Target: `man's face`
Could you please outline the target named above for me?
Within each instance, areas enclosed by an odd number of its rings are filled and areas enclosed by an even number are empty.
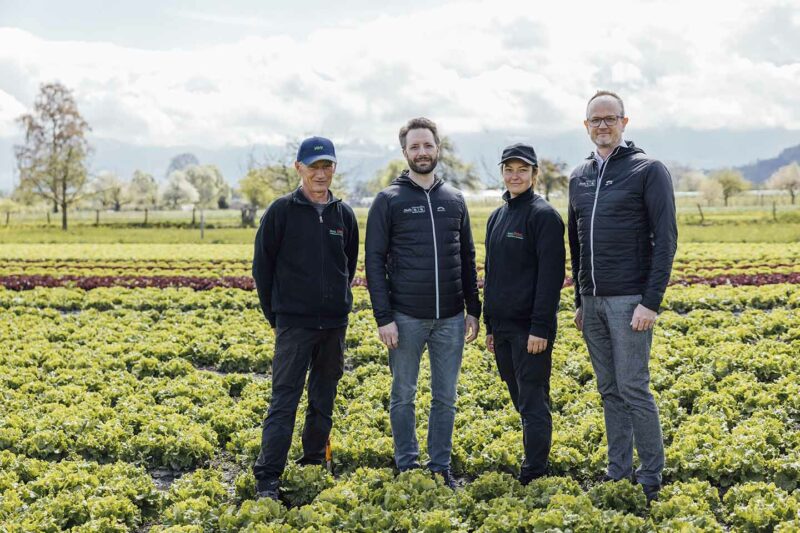
[[[502,164],[501,169],[505,185],[512,198],[517,196],[525,192],[532,186],[533,180],[533,167],[527,162],[517,159],[510,159]]]
[[[306,165],[300,162],[295,162],[295,167],[299,176],[300,176],[303,189],[310,194],[315,193],[319,194],[325,193],[329,190],[335,170],[336,165],[332,161],[324,160],[318,160],[310,165]]]
[[[418,174],[429,174],[434,170],[438,162],[438,149],[432,132],[426,128],[408,130],[406,138],[406,146],[403,153],[411,170]]]
[[[593,100],[588,107],[587,112],[587,119],[583,122],[592,141],[599,148],[613,148],[620,144],[625,127],[628,121],[628,117],[621,117],[622,113],[620,104],[616,99],[610,96],[602,96]],[[596,126],[591,124],[592,120],[596,121],[599,119],[606,119],[599,122]]]

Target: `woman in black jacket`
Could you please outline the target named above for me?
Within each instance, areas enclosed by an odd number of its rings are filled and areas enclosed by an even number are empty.
[[[484,298],[484,318],[487,330],[486,343],[488,349],[494,353],[500,375],[507,385],[512,401],[522,420],[525,457],[518,480],[524,484],[547,474],[552,428],[549,394],[552,349],[557,327],[557,313],[565,271],[564,225],[559,213],[543,198],[533,191],[538,171],[538,161],[533,147],[523,144],[514,144],[503,151],[500,166],[507,190],[503,196],[505,203],[491,214],[487,223]]]

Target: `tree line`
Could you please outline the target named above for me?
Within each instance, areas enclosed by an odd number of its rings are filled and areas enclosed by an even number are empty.
[[[175,208],[189,204],[197,208],[228,208],[235,194],[243,200],[243,223],[253,224],[256,211],[268,205],[273,199],[294,189],[298,184],[292,162],[296,143],[288,143],[283,157],[271,157],[263,161],[250,160],[247,172],[239,181],[237,190],[233,190],[216,165],[202,164],[191,154],[181,154],[173,158],[167,170],[165,180],[160,184],[151,174],[136,170],[128,181],[108,171],[90,176],[86,163],[93,151],[86,136],[92,130],[78,110],[76,101],[68,88],[58,82],[42,84],[31,111],[17,119],[24,132],[24,141],[14,148],[20,180],[12,196],[15,202],[25,205],[43,201],[49,203],[54,213],[60,213],[62,230],[68,228],[68,210],[78,206],[105,210]],[[672,171],[676,189],[698,191],[709,206],[721,199],[727,207],[730,198],[749,189],[752,185],[737,170],[725,169],[708,174],[676,166]],[[463,161],[450,138],[442,137],[437,174],[460,189],[474,191],[485,187],[473,164]],[[345,183],[344,175],[336,174],[332,188],[338,192],[348,191],[354,197],[371,196],[387,186],[405,167],[405,161],[397,159],[390,162],[371,179],[360,183]],[[564,162],[541,159],[536,188],[549,200],[552,194],[564,191],[568,187],[567,166]],[[800,190],[800,166],[795,162],[779,169],[766,183],[767,187],[788,191],[793,205]]]

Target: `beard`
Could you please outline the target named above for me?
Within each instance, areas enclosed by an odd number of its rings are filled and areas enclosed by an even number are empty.
[[[429,157],[425,158],[419,158],[415,161],[407,158],[407,162],[410,169],[414,172],[418,174],[429,174],[434,170],[438,163],[438,157]]]

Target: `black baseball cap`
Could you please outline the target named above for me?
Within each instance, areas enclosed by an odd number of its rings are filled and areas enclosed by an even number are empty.
[[[538,162],[536,154],[533,147],[529,145],[521,143],[517,143],[509,146],[504,149],[502,153],[500,164],[502,164],[508,160],[513,159],[519,159],[533,166],[538,166]]]
[[[323,137],[315,136],[304,140],[299,147],[296,160],[306,165],[310,165],[319,160],[328,160],[335,163],[337,161],[334,146],[331,140]]]

